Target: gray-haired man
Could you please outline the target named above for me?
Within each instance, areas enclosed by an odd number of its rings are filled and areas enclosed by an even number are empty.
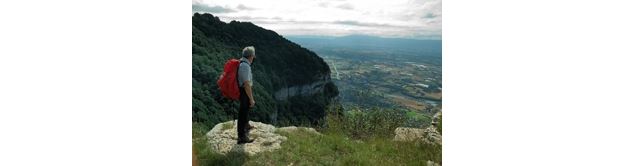
[[[252,45],[244,48],[242,52],[242,56],[238,71],[238,81],[240,92],[240,99],[239,97],[240,104],[237,130],[238,134],[238,144],[250,143],[254,140],[248,138],[249,116],[248,117],[249,109],[255,107],[255,102],[252,91],[253,80],[252,77],[251,66],[255,59],[255,49]]]

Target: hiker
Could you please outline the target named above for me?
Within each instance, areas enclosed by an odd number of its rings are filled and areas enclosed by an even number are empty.
[[[240,94],[239,100],[240,104],[237,126],[238,138],[238,144],[250,143],[254,141],[253,139],[249,139],[248,134],[251,127],[248,123],[249,123],[249,118],[248,114],[250,109],[252,109],[255,105],[255,100],[254,100],[252,87],[253,83],[251,67],[256,57],[255,54],[255,49],[252,45],[244,48],[242,52],[242,56],[238,70],[238,83]]]

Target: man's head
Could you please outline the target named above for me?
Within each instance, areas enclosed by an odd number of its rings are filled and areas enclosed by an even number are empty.
[[[253,62],[256,56],[255,53],[255,48],[252,46],[248,46],[244,48],[242,52],[242,56],[247,59],[248,59],[250,63],[254,63]]]

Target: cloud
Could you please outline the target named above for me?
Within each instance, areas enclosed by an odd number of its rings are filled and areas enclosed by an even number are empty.
[[[330,4],[327,2],[322,2],[318,4],[318,6],[323,7],[327,8],[325,7],[329,7]]]
[[[237,7],[238,10],[255,10],[255,8],[248,7],[242,4],[239,4]]]
[[[218,6],[210,6],[205,4],[195,3],[196,4],[192,4],[192,10],[193,12],[197,12],[216,13],[228,13],[235,12],[237,11],[230,8]]]
[[[282,35],[327,35],[336,36],[358,34],[388,37],[423,38],[440,39],[442,19],[441,6],[442,0],[397,0],[375,1],[371,3],[365,0],[347,0],[343,1],[329,0],[277,0],[273,1],[251,0],[193,0],[193,11],[196,5],[205,7],[197,10],[208,9],[204,10],[213,14],[226,22],[234,20],[242,22],[251,22],[261,27],[275,31]]]
[[[354,6],[352,4],[348,3],[343,3],[345,4],[341,4],[337,6],[335,7],[337,8],[347,10],[354,10]]]
[[[229,21],[234,20],[243,22],[247,22],[264,21],[283,21],[281,17],[262,17],[258,16],[254,17],[250,16],[219,16],[220,18],[225,19]],[[276,22],[272,22],[270,23],[274,23]]]
[[[346,20],[347,21],[334,21],[331,23],[346,25],[359,26],[376,27],[393,27],[393,25],[387,24],[374,23],[362,22]]]
[[[333,25],[354,26],[361,27],[382,28],[395,27],[408,28],[412,28],[412,27],[387,24],[378,23],[364,22],[354,21],[350,20],[338,21],[315,21],[299,20],[301,21],[295,20],[284,20],[279,17],[262,17],[240,16],[219,16],[222,18],[228,20],[233,20],[247,22],[253,22],[257,24],[284,24],[307,25],[317,26],[324,25]]]
[[[437,15],[433,13],[428,13],[424,15],[423,18],[429,19],[434,18],[435,18],[439,15]]]

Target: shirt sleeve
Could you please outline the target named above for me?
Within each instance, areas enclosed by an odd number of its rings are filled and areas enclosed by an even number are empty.
[[[238,77],[241,87],[243,85],[245,81],[250,81],[250,86],[252,81],[251,78],[252,78],[251,74],[251,70],[250,66],[243,63],[242,62],[239,68],[239,72]]]

